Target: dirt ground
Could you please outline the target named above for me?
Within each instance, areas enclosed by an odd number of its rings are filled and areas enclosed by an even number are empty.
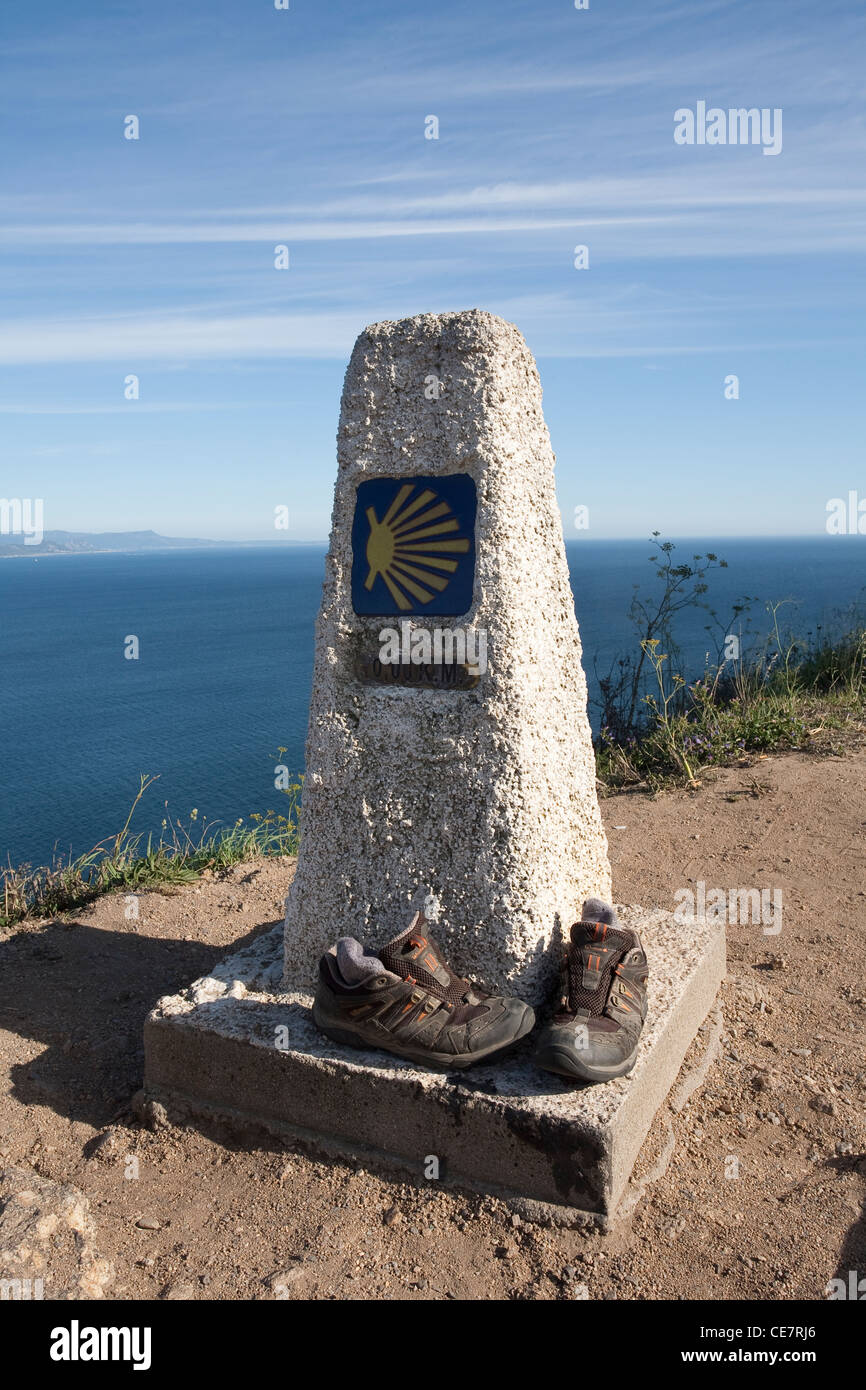
[[[142,1022],[152,1002],[206,972],[227,949],[280,918],[291,861],[261,861],[172,894],[141,894],[138,921],[126,920],[124,897],[107,898],[69,919],[23,926],[0,943],[0,1167],[0,1206],[13,1168],[33,1173],[32,1186],[72,1185],[89,1199],[93,1250],[106,1298],[191,1299],[822,1299],[831,1277],[866,1276],[866,1154],[864,1024],[866,1020],[866,750],[837,757],[791,754],[715,774],[696,792],[619,795],[603,801],[618,900],[674,908],[683,889],[781,889],[783,930],[768,936],[759,924],[731,924],[721,1039],[708,1022],[688,1056],[685,1071],[711,1059],[701,1083],[678,1111],[669,1104],[659,1113],[639,1159],[621,1217],[607,1235],[526,1224],[501,1201],[409,1183],[283,1149],[233,1150],[192,1129],[151,1131],[136,1122],[131,1101],[142,1080]],[[45,1266],[45,1298],[75,1290],[75,1253],[57,1244]]]

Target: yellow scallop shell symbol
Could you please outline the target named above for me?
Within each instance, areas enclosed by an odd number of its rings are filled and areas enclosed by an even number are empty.
[[[458,567],[458,560],[452,557],[470,551],[469,538],[454,535],[460,528],[447,502],[436,500],[438,494],[426,488],[410,502],[415,485],[403,484],[380,522],[372,506],[365,510],[371,531],[365,548],[369,569],[365,582],[366,590],[372,589],[377,575],[381,576],[399,609],[408,610],[413,607],[412,598],[422,604],[431,601],[435,592],[444,590]]]

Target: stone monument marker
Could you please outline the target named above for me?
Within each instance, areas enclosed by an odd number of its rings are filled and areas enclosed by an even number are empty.
[[[531,1218],[567,1208],[576,1220],[607,1223],[625,1191],[636,1155],[725,976],[724,928],[702,919],[684,927],[671,912],[619,906],[620,921],[640,932],[650,960],[649,1012],[632,1074],[585,1088],[540,1071],[526,1054],[479,1064],[480,1084],[454,1087],[453,1078],[376,1050],[347,1049],[315,1028],[309,1003],[319,955],[343,933],[378,949],[409,925],[409,911],[431,895],[441,904],[435,935],[453,967],[539,1006],[558,961],[558,936],[569,929],[587,895],[612,899],[606,845],[597,804],[581,655],[536,368],[519,331],[488,313],[472,311],[373,325],[356,343],[344,389],[332,535],[317,631],[300,856],[284,923],[229,955],[186,989],[160,1000],[146,1020],[143,1115],[148,1121],[204,1119],[257,1143],[263,1129],[287,1142],[417,1174],[422,1155],[437,1155],[442,1180],[511,1195]]]
[[[407,925],[412,910],[431,897],[440,905],[436,936],[456,969],[538,1004],[557,961],[556,945],[588,895],[612,898],[606,842],[599,813],[580,644],[554,486],[554,459],[542,413],[540,383],[532,355],[518,329],[487,312],[474,310],[371,325],[358,339],[346,374],[338,438],[338,473],[322,606],[318,619],[298,867],[288,898],[285,931],[285,988],[308,991],[320,955],[339,935],[353,935],[377,949]]]

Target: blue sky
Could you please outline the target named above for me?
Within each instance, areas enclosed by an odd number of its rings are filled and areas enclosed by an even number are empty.
[[[7,8],[0,25],[0,252],[4,314],[0,329],[0,494],[45,498],[45,527],[88,530],[153,528],[170,535],[272,539],[274,507],[290,507],[290,539],[324,539],[329,525],[340,387],[353,340],[367,322],[479,305],[518,324],[539,362],[567,536],[575,505],[589,507],[590,536],[821,534],[827,498],[866,491],[862,409],[864,297],[864,20],[860,0],[594,0],[581,12],[568,0],[394,0],[361,4],[294,0],[286,13],[267,0],[152,0],[147,4],[50,1]],[[783,151],[772,158],[754,146],[677,146],[673,112],[703,100],[714,106],[783,109]],[[290,246],[291,269],[274,270],[275,244]],[[140,400],[124,401],[124,377],[139,375]],[[574,245],[589,245],[589,270],[573,268]],[[123,138],[126,115],[140,117],[140,140]],[[724,399],[726,375],[739,376],[740,399]],[[439,117],[439,140],[424,139],[425,116]]]

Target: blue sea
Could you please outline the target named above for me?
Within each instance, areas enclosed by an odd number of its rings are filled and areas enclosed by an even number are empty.
[[[138,809],[132,829],[158,832],[164,816],[228,824],[253,812],[280,808],[273,777],[279,746],[290,769],[302,770],[312,665],[314,623],[320,597],[325,547],[240,547],[127,554],[48,555],[0,560],[0,710],[2,789],[0,804],[0,860],[41,865],[57,853],[81,853],[122,827],[142,773],[160,775]],[[782,623],[797,636],[840,625],[844,611],[865,598],[866,537],[823,537],[802,539],[676,541],[676,561],[714,550],[729,566],[711,574],[708,595],[725,629],[734,604],[743,595],[753,597],[752,626],[763,631],[770,624],[763,605],[786,599]],[[635,584],[650,599],[661,587],[648,562],[648,542],[581,540],[567,547],[592,702],[598,692],[597,677],[637,643],[627,615]],[[687,671],[699,675],[707,651],[717,650],[705,631],[706,613],[684,613],[678,631]],[[140,638],[139,660],[124,660],[124,639],[131,633]]]

